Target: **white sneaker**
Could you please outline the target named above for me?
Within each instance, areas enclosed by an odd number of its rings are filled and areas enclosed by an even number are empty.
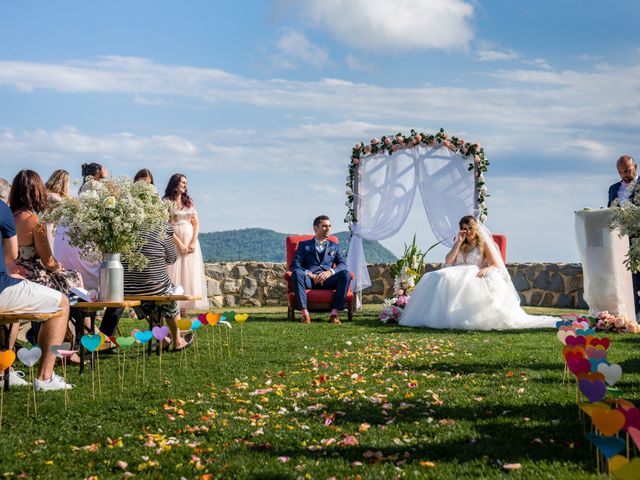
[[[9,383],[10,387],[20,387],[27,386],[30,384],[24,380],[25,374],[21,371],[17,371],[11,368],[9,374]],[[0,385],[4,386],[4,380],[0,380]]]
[[[35,390],[38,391],[49,391],[58,390],[71,389],[76,386],[65,382],[63,378],[53,373],[51,378],[48,380],[40,380],[36,379],[34,380]]]

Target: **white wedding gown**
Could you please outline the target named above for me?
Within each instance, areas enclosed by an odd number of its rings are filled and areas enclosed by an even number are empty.
[[[482,278],[476,277],[483,259],[476,248],[470,251],[466,258],[459,253],[453,266],[445,268],[425,274],[419,282],[399,320],[399,324],[404,326],[472,330],[498,330],[555,327],[556,317],[528,315],[520,306],[519,297],[505,268],[493,268]]]

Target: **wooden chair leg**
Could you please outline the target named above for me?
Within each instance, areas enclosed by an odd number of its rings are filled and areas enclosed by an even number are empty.
[[[348,309],[348,321],[351,322],[353,321],[353,308],[351,305]]]

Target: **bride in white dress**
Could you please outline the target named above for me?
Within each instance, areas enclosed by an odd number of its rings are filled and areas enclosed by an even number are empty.
[[[446,257],[445,268],[425,274],[416,287],[399,321],[400,325],[406,326],[474,330],[497,330],[554,327],[557,317],[528,315],[520,306],[520,299],[507,271],[499,251],[488,230],[471,216],[465,216],[459,221],[460,231],[451,250]]]

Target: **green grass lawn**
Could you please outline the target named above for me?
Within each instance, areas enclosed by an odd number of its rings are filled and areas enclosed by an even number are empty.
[[[240,330],[234,323],[228,355],[226,329],[215,328],[215,349],[211,350],[210,326],[199,330],[197,345],[186,354],[170,353],[162,355],[162,376],[157,356],[146,358],[146,386],[131,349],[126,360],[124,392],[118,387],[118,356],[100,356],[101,393],[92,399],[92,375],[77,376],[77,368],[70,368],[68,376],[78,387],[69,393],[69,409],[65,409],[63,392],[37,394],[38,417],[26,416],[26,391],[14,389],[4,394],[4,424],[0,434],[1,474],[8,478],[118,478],[130,471],[135,476],[157,478],[390,478],[596,478],[594,457],[584,439],[577,413],[575,383],[562,383],[563,361],[555,331],[467,332],[401,328],[376,321],[380,307],[367,307],[352,323],[336,326],[318,321],[308,326],[287,322],[284,308],[246,309],[252,315],[244,326],[244,352],[240,351]],[[612,338],[610,361],[621,364],[625,372],[619,385],[627,399],[640,404],[640,336],[617,335]],[[509,463],[521,463],[521,469],[509,472],[502,466]],[[135,325],[126,321],[124,331]]]

